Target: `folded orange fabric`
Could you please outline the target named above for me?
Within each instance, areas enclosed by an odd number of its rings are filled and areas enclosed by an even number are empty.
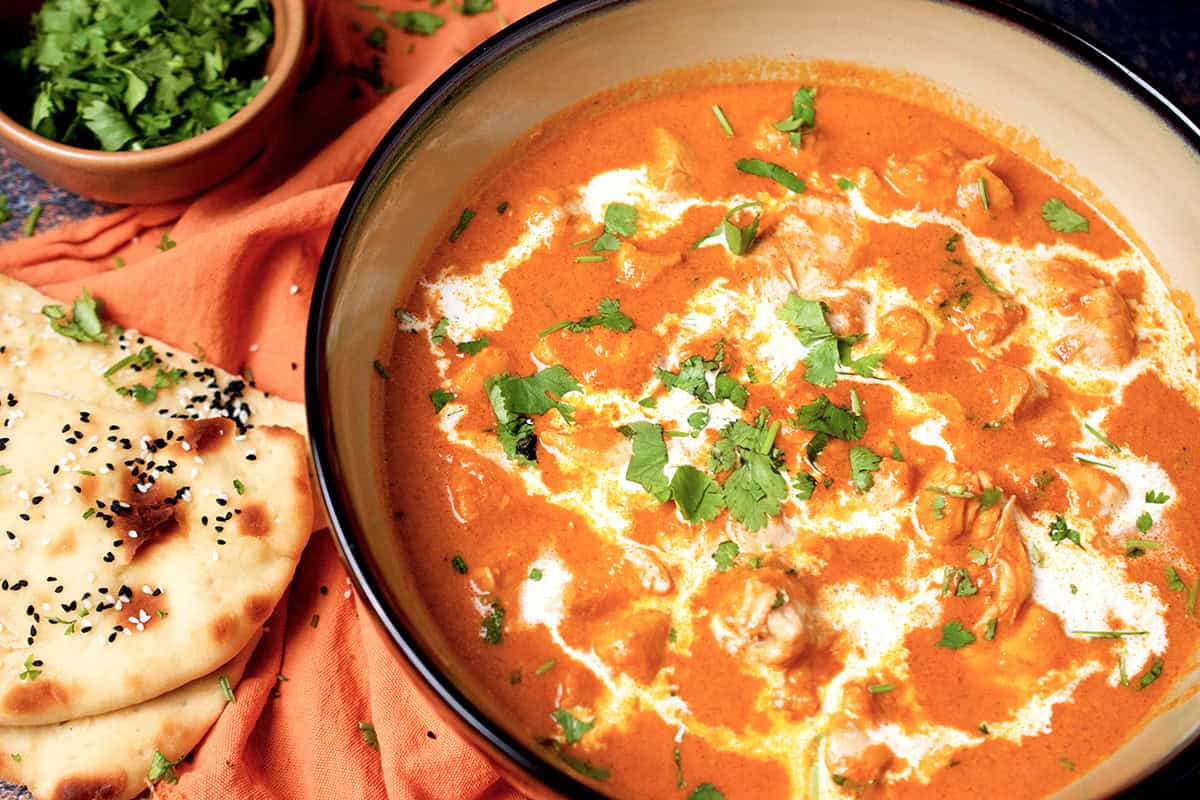
[[[282,129],[264,153],[238,175],[193,201],[125,209],[105,216],[66,224],[30,239],[0,245],[0,271],[69,302],[83,285],[105,303],[107,317],[196,353],[201,347],[210,361],[236,373],[250,366],[260,388],[293,400],[303,400],[302,364],[307,312],[318,261],[336,213],[362,163],[398,115],[455,58],[512,20],[544,4],[544,0],[495,0],[499,11],[462,17],[448,3],[434,8],[448,23],[432,37],[411,36],[389,28],[390,46],[380,70],[397,88],[381,97],[369,87],[358,98],[349,64],[368,64],[375,53],[366,46],[363,33],[380,23],[373,11],[351,0],[310,0],[310,15],[318,35],[320,76],[296,98]],[[444,725],[399,667],[397,655],[353,593],[328,532],[314,534],[287,596],[281,601],[235,697],[174,785],[158,785],[157,796],[164,800],[386,798],[390,800],[520,799],[483,757]],[[357,724],[370,721],[378,734],[378,751],[366,745]],[[385,0],[383,10],[414,10],[413,2]],[[177,246],[160,250],[164,232]]]

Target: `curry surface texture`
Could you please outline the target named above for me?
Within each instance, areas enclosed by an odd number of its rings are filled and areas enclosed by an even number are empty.
[[[952,117],[858,88],[765,81],[672,91],[531,133],[519,158],[500,161],[436,234],[415,293],[398,303],[396,333],[384,344],[381,416],[398,540],[414,565],[414,581],[459,660],[522,735],[607,792],[622,797],[728,798],[993,796],[1040,797],[1080,776],[1130,736],[1196,650],[1200,430],[1192,337],[1163,280],[1129,239],[1043,169]]]

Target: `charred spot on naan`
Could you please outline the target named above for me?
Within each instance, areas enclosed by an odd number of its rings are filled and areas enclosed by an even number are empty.
[[[182,438],[188,443],[195,452],[202,455],[221,449],[232,440],[234,425],[229,419],[212,418],[210,419],[186,420],[182,421],[183,433]]]
[[[127,780],[125,773],[115,770],[112,774],[71,776],[58,781],[52,795],[46,800],[110,800],[126,794]]]
[[[40,713],[50,708],[68,703],[72,694],[65,686],[49,677],[41,676],[39,678],[14,685],[3,696],[2,707],[9,714],[15,717]]]
[[[243,535],[261,539],[269,534],[272,526],[270,515],[262,504],[256,503],[242,507],[238,516],[239,530]]]
[[[271,596],[263,594],[249,596],[245,601],[243,607],[243,612],[246,618],[255,624],[259,624],[266,621],[274,609],[276,604],[275,599]]]
[[[183,516],[178,506],[178,494],[166,495],[158,484],[153,484],[146,492],[140,492],[133,488],[124,497],[111,503],[110,510],[125,545],[123,552],[128,564],[140,551],[169,535],[184,531]]]

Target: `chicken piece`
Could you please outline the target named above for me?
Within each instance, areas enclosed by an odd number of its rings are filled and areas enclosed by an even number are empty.
[[[1035,691],[1048,672],[1065,667],[1072,662],[1070,654],[1070,642],[1058,617],[1035,603],[1030,603],[1028,609],[1012,625],[998,625],[994,642],[985,648],[969,647],[959,651],[969,673],[979,676],[986,676],[990,682],[1015,692],[1014,697],[1025,698]]]
[[[664,270],[677,266],[682,260],[682,254],[678,252],[661,254],[642,251],[628,241],[621,244],[615,255],[617,270],[616,281],[634,288],[639,288],[652,284]]]
[[[469,575],[469,584],[473,592],[481,596],[489,596],[495,594],[499,580],[498,571],[488,566],[472,568]]]
[[[939,542],[950,542],[962,535],[970,528],[979,512],[978,497],[983,488],[979,476],[966,470],[959,465],[943,462],[931,469],[924,477],[914,501],[915,505],[914,512],[920,528],[925,535]]]
[[[1091,519],[1112,517],[1118,507],[1128,499],[1128,491],[1123,482],[1119,477],[1104,469],[1074,462],[1054,465],[1054,470],[1064,481],[1067,488],[1068,501],[1073,515]]]
[[[1011,299],[989,290],[976,292],[970,296],[964,306],[958,303],[951,304],[951,319],[958,328],[964,332],[973,346],[979,349],[993,346],[1004,340],[1024,317],[1024,308]]]
[[[648,171],[651,182],[669,192],[694,192],[694,176],[697,171],[695,154],[689,146],[679,138],[661,128],[655,128],[652,133],[654,145],[654,160],[650,163]]]
[[[944,208],[955,198],[958,172],[963,162],[963,157],[950,148],[942,147],[919,155],[907,161],[900,161],[894,154],[889,157],[883,172],[883,179],[902,197],[921,207],[931,209]]]
[[[565,473],[591,472],[599,468],[618,468],[628,463],[631,449],[627,439],[614,429],[599,427],[567,424],[560,427],[545,427],[539,434],[539,442],[543,450],[554,457],[557,467]]]
[[[864,319],[869,310],[871,299],[867,293],[857,289],[842,289],[826,294],[823,298],[829,309],[827,319],[833,332],[839,336],[848,336],[863,332],[865,328]]]
[[[879,469],[874,475],[875,482],[871,491],[853,497],[862,499],[868,507],[878,510],[889,510],[910,500],[913,496],[912,477],[912,469],[908,463],[897,461],[891,458],[886,458],[879,464]]]
[[[894,354],[908,361],[914,360],[925,345],[929,332],[929,325],[923,315],[913,307],[901,306],[888,311],[879,318],[877,324],[878,335],[876,341],[880,341]]]
[[[985,565],[990,577],[990,603],[975,627],[985,629],[991,620],[997,620],[1002,624],[1012,624],[1031,595],[1032,585],[1032,573],[1028,556],[1016,523],[1016,497],[1010,497],[1000,511],[998,519],[992,522],[982,514],[973,527],[970,538],[974,546],[983,551],[987,557]]]
[[[888,746],[881,742],[873,742],[868,733],[875,725],[872,696],[861,684],[847,684],[843,691],[842,706],[833,716],[829,731],[826,735],[824,757],[827,768],[834,775],[841,776],[854,785],[863,786],[877,781],[892,761],[894,755]]]
[[[1010,189],[990,168],[995,160],[994,154],[967,161],[959,170],[956,194],[956,201],[958,208],[967,214],[970,222],[977,222],[1012,208],[1014,204],[1014,198]],[[985,192],[988,206],[984,207],[983,198]],[[984,188],[980,188],[981,181]]]
[[[996,157],[988,155],[969,160],[949,147],[943,147],[918,155],[907,161],[899,161],[895,155],[889,157],[883,177],[899,195],[919,207],[949,212],[956,209],[972,225],[984,222],[1013,207],[1014,199],[1011,191],[1000,177],[991,170]],[[987,198],[986,209],[983,200],[985,191]]]
[[[1063,336],[1053,345],[1056,356],[1065,363],[1075,362],[1101,368],[1120,367],[1129,362],[1137,348],[1133,314],[1128,304],[1112,285],[1083,266],[1059,259],[1043,263],[1027,265],[1022,272],[1028,289],[1061,316]]]
[[[602,660],[644,684],[652,682],[662,664],[670,625],[670,615],[656,609],[631,613],[610,621],[596,638],[595,651]]]
[[[467,524],[478,519],[485,510],[491,511],[504,508],[510,503],[510,498],[498,482],[487,480],[483,472],[476,469],[470,461],[462,461],[458,467],[450,471],[445,491],[450,505],[451,512],[460,523]]]
[[[818,206],[813,200],[802,198],[790,200],[779,207],[777,220],[763,226],[759,238],[749,257],[739,260],[739,273],[754,267],[765,278],[777,277],[787,281],[792,290],[806,297],[824,294],[830,290],[840,288],[840,283],[852,274],[857,264],[857,253],[866,241],[867,227],[859,225],[854,210],[848,206]]]
[[[634,566],[638,573],[641,585],[646,591],[659,596],[670,594],[674,587],[673,580],[670,570],[658,555],[654,548],[644,547],[628,547],[625,552],[625,559]]]
[[[485,383],[488,379],[510,371],[510,361],[506,352],[500,348],[485,348],[475,355],[463,358],[460,368],[450,376],[450,386],[459,398],[485,395]]]
[[[1003,362],[992,362],[984,367],[981,377],[992,404],[987,414],[987,421],[995,423],[1015,419],[1018,412],[1023,409],[1027,409],[1049,394],[1045,384],[1031,376],[1024,370]]]
[[[799,582],[780,573],[760,574],[755,573],[741,585],[741,591],[723,598],[712,618],[712,629],[717,642],[731,655],[771,666],[785,666],[799,657],[808,644],[807,593]]]

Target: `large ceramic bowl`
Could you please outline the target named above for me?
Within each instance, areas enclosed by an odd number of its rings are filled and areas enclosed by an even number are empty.
[[[495,759],[518,784],[535,795],[597,796],[543,759],[530,737],[505,727],[503,713],[455,664],[455,657],[413,589],[404,553],[393,538],[376,452],[371,365],[394,308],[418,281],[420,265],[414,263],[426,234],[478,171],[513,141],[544,118],[614,84],[686,66],[737,59],[834,60],[919,73],[990,117],[1034,133],[1045,150],[1072,166],[1115,206],[1178,288],[1200,295],[1200,130],[1144,82],[1092,46],[1014,8],[993,1],[970,4],[908,0],[581,0],[555,4],[511,26],[466,56],[417,100],[386,136],[360,175],[334,227],[319,275],[308,340],[308,410],[316,464],[336,534],[359,590],[383,624],[417,680],[448,720]],[[1194,764],[1200,754],[1186,749],[1200,731],[1199,666],[1182,679],[1152,721],[1113,755],[1060,793],[1065,798],[1110,796],[1151,776]]]

